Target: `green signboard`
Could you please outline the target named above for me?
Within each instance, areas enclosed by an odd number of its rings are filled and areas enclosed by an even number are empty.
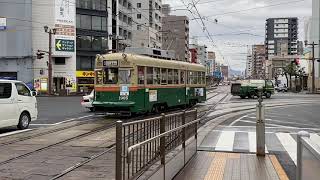
[[[55,50],[57,51],[61,51],[74,52],[75,48],[75,44],[74,40],[57,39],[56,39],[55,40]]]

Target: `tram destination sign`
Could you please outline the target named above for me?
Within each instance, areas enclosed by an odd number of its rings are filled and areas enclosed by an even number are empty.
[[[118,66],[118,61],[116,60],[111,61],[109,60],[103,60],[103,66],[112,67]]]

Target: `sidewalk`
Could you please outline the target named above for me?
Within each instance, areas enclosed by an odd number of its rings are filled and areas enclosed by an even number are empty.
[[[267,155],[264,157],[259,157],[254,154],[238,153],[211,152],[206,152],[200,151],[189,163],[183,170],[181,173],[176,176],[175,180],[182,180],[186,179],[191,180],[202,180],[200,179],[209,180],[238,180],[242,179],[249,180],[257,180],[255,179],[264,180],[277,180],[275,179],[285,180],[289,179],[276,157],[275,155]]]

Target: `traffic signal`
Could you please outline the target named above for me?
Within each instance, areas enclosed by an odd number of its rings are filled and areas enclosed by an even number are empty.
[[[300,60],[298,58],[294,60],[293,63],[295,63],[295,65],[299,65],[300,64]]]
[[[37,59],[41,59],[44,58],[45,53],[41,52],[38,50],[37,54],[36,52],[37,58]]]

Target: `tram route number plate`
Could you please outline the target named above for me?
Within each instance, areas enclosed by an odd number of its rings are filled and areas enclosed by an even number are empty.
[[[112,67],[117,66],[118,66],[118,61],[116,60],[113,61],[103,60],[103,66],[111,67],[110,66]]]

